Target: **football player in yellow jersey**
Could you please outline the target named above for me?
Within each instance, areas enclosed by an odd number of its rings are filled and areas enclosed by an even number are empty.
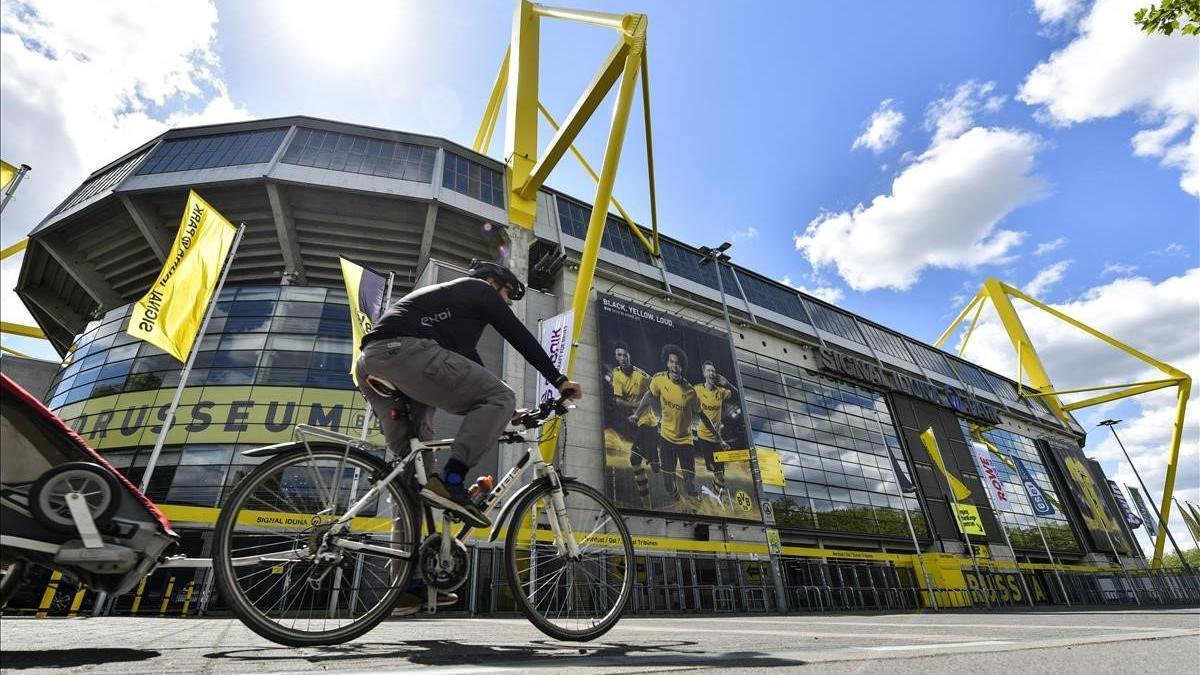
[[[656,374],[651,378],[647,391],[629,421],[637,419],[653,402],[660,412],[659,447],[665,486],[671,496],[678,499],[679,495],[676,479],[676,464],[682,470],[686,492],[695,497],[699,492],[695,485],[695,458],[692,425],[697,416],[714,436],[718,435],[710,419],[703,415],[697,415],[700,411],[699,401],[694,388],[683,375],[687,365],[687,358],[682,349],[672,343],[662,346],[661,356],[667,369]]]
[[[649,464],[656,474],[660,467],[657,429],[658,419],[652,410],[646,409],[639,415],[633,415],[649,386],[650,376],[643,370],[633,365],[629,348],[626,343],[619,341],[613,344],[616,367],[609,374],[611,393],[610,403],[617,412],[616,419],[629,421],[631,428],[617,430],[631,441],[630,462],[634,470],[634,476],[637,492],[645,504],[649,507],[649,489],[645,463]]]
[[[728,380],[723,376],[718,374],[713,361],[705,361],[703,365],[704,384],[694,387],[703,416],[709,420],[716,431],[715,435],[707,425],[700,425],[697,430],[696,451],[704,460],[706,468],[714,475],[714,488],[718,495],[723,494],[725,489],[724,476],[724,465],[715,461],[714,453],[718,448],[725,450],[729,448],[729,444],[720,435],[725,404],[734,393]]]

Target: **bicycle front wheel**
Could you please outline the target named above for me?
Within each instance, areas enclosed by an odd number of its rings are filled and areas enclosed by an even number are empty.
[[[569,526],[578,545],[578,556],[570,555],[553,506],[554,488],[548,484],[531,491],[517,506],[507,532],[505,557],[508,583],[522,612],[539,630],[556,639],[574,641],[590,641],[608,632],[622,616],[631,595],[635,565],[632,541],[624,520],[616,509],[598,490],[579,483],[566,481],[561,488]]]
[[[413,568],[412,560],[397,555],[415,555],[420,532],[412,496],[394,481],[373,497],[335,538],[327,536],[333,524],[372,487],[371,477],[386,470],[381,460],[360,451],[314,444],[311,450],[304,448],[285,452],[266,461],[238,483],[222,509],[215,528],[213,567],[220,592],[238,618],[256,633],[275,642],[291,646],[338,644],[362,635],[389,615]]]

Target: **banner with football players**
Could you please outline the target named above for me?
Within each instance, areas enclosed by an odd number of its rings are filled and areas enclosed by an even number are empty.
[[[600,293],[598,297],[600,360],[604,396],[603,427],[608,495],[623,509],[653,512],[760,521],[751,472],[742,398],[737,388],[728,336],[648,306]]]

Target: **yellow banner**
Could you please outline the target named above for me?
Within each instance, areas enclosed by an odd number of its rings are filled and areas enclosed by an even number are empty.
[[[347,293],[352,331],[352,349],[350,371],[351,378],[357,383],[355,368],[363,336],[370,331],[385,309],[387,278],[376,272],[343,258],[339,258],[340,264]]]
[[[155,345],[182,362],[186,361],[199,331],[205,313],[236,233],[236,228],[191,190],[174,244],[160,274],[146,295],[135,304],[127,329],[129,335]]]
[[[971,492],[960,480],[949,471],[945,465],[931,426],[921,433],[920,437],[932,460],[951,486],[956,500],[961,501],[971,497]]]
[[[977,507],[965,504],[957,504],[955,514],[961,531],[969,535],[981,536],[985,536],[986,532],[982,524]]]
[[[15,177],[17,173],[17,168],[10,164],[0,159],[0,190],[4,190]]]
[[[761,448],[757,448],[756,450],[761,478],[763,483],[768,485],[784,487],[786,483],[779,453],[774,450]]]
[[[720,463],[749,461],[750,457],[750,452],[746,449],[741,450],[733,450],[717,451],[713,453],[714,461]]]

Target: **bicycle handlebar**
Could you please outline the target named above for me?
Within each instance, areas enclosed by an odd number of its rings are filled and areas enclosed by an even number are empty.
[[[560,397],[543,402],[535,409],[527,411],[513,420],[513,425],[529,430],[539,426],[552,415],[564,415],[571,409],[566,404],[570,396],[565,394]]]

